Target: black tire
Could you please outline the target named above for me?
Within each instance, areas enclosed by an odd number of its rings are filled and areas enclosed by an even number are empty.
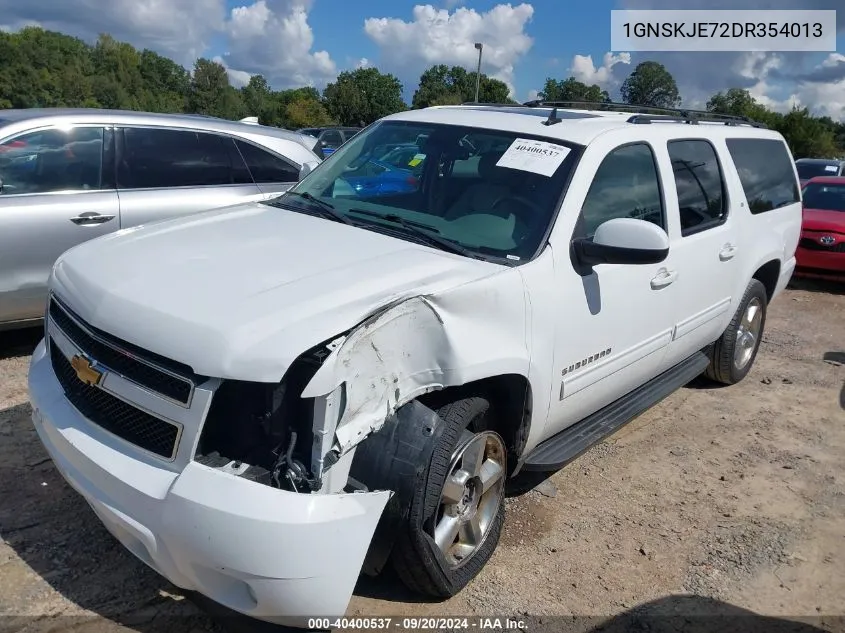
[[[458,593],[481,571],[497,547],[504,519],[505,504],[503,499],[484,539],[476,551],[457,568],[451,569],[432,539],[434,520],[452,457],[465,429],[475,433],[487,430],[486,415],[490,407],[489,402],[483,398],[470,397],[443,406],[436,410],[444,425],[442,432],[435,439],[431,459],[421,485],[416,488],[410,500],[407,517],[401,527],[391,554],[392,565],[404,585],[416,593],[439,598],[448,598]]]
[[[710,364],[705,372],[706,377],[713,381],[726,385],[732,385],[742,381],[750,371],[755,361],[764,332],[768,301],[767,291],[762,283],[756,279],[752,279],[749,284],[734,316],[723,334],[710,348]],[[741,321],[749,305],[755,301],[759,302],[761,309],[761,319],[759,330],[750,359],[743,367],[739,368],[734,362],[737,340],[737,331]]]

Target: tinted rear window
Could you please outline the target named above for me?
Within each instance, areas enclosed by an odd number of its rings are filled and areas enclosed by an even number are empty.
[[[800,179],[805,180],[820,176],[835,176],[839,175],[839,167],[838,163],[808,163],[795,163]]]
[[[248,173],[231,140],[214,134],[188,130],[130,127],[123,130],[124,145],[121,159],[118,164],[118,187],[122,189],[186,187],[251,183]]]
[[[751,213],[757,214],[800,202],[799,186],[794,174],[793,165],[784,142],[772,139],[735,139],[726,139],[727,146],[737,170]]]

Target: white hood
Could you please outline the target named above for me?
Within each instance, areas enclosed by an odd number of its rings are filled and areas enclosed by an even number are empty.
[[[50,287],[90,324],[140,347],[191,366],[200,375],[258,381],[279,381],[290,363],[306,349],[352,327],[392,300],[431,294],[502,271],[505,267],[467,258],[332,221],[256,203],[214,211],[119,232],[83,244],[63,254],[54,269]]]

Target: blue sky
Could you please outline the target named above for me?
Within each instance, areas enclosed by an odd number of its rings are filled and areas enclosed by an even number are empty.
[[[769,9],[839,9],[838,23],[845,26],[845,0],[588,0],[528,0],[508,3],[491,0],[438,0],[429,4],[405,0],[352,2],[335,0],[29,0],[0,0],[0,29],[15,30],[27,24],[38,24],[92,41],[102,31],[140,47],[148,47],[191,67],[198,55],[216,59],[226,66],[233,84],[242,84],[254,73],[264,74],[276,89],[311,84],[321,89],[341,71],[368,64],[398,76],[405,86],[405,98],[410,100],[421,72],[433,64],[461,65],[473,69],[478,58],[472,42],[484,41],[483,72],[507,82],[518,100],[531,99],[549,75],[558,79],[574,76],[581,81],[598,84],[616,97],[622,81],[638,63],[650,58],[665,64],[675,78],[686,106],[701,108],[713,93],[732,87],[748,88],[765,105],[782,110],[796,104],[839,118],[845,117],[845,55],[837,53],[642,53],[610,50],[610,10],[616,8],[649,9],[754,9],[762,15]]]

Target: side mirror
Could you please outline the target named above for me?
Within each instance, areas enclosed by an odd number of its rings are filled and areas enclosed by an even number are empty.
[[[300,181],[312,171],[320,163],[317,161],[305,161],[301,166],[299,172],[299,179]]]
[[[588,266],[603,264],[627,264],[631,265],[654,264],[664,261],[668,255],[670,243],[667,233],[655,224],[643,220],[631,218],[615,218],[602,223],[597,229],[593,239],[579,238],[572,241],[576,257],[581,264]]]

